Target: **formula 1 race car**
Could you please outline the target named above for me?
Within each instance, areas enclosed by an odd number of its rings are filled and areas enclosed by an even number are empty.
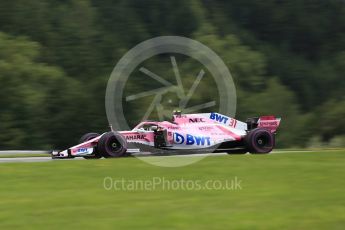
[[[271,152],[275,144],[275,135],[281,119],[274,116],[262,116],[258,118],[249,118],[246,122],[242,122],[233,118],[217,113],[183,114],[179,112],[175,112],[171,122],[167,121],[145,121],[138,124],[135,128],[130,131],[112,131],[101,134],[93,133],[88,133],[81,137],[80,144],[69,148],[63,151],[55,151],[51,154],[53,158],[64,158],[83,157],[87,159],[118,157],[128,156],[139,150],[129,150],[128,144],[133,144],[137,146],[148,146],[153,149],[173,152],[177,150],[181,153],[191,153],[196,151],[194,150],[209,152],[246,153],[261,154]]]

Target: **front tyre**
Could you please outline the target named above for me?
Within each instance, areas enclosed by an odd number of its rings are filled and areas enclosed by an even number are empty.
[[[255,128],[249,132],[245,138],[245,140],[246,146],[250,153],[255,154],[262,154],[271,152],[275,144],[275,140],[274,136],[269,130],[261,128]]]
[[[106,158],[117,157],[121,157],[126,156],[127,148],[127,143],[125,139],[121,134],[113,132],[108,132],[101,137],[97,145],[97,152],[99,152],[102,156]]]
[[[84,135],[80,138],[79,143],[83,143],[90,140],[95,138],[101,135],[97,133],[88,133]],[[95,155],[85,156],[82,158],[89,159],[98,159],[102,157],[99,153],[95,147],[94,149],[94,154]]]

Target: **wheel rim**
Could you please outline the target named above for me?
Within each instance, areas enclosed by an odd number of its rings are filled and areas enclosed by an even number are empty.
[[[272,148],[273,144],[272,140],[269,134],[264,132],[265,133],[258,133],[255,138],[254,141],[255,141],[255,145],[260,149],[267,149]]]
[[[107,145],[107,149],[111,152],[115,153],[119,151],[121,149],[121,145],[118,140],[117,140],[115,136],[111,138],[110,139]]]
[[[258,136],[258,137],[256,141],[257,145],[262,148],[263,147],[268,147],[270,146],[270,142],[268,137],[266,136],[268,135],[262,135]]]

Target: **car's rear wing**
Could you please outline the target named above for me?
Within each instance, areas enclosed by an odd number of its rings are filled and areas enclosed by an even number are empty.
[[[275,133],[278,128],[280,124],[281,118],[275,118],[277,117],[270,115],[272,116],[261,116],[258,121],[258,127],[260,127],[265,128],[269,130],[273,133]]]
[[[260,128],[265,128],[269,130],[273,133],[275,133],[278,128],[280,124],[281,118],[278,118],[273,115],[268,115],[270,116],[262,116],[258,118],[248,118],[246,122],[249,130],[259,127]]]

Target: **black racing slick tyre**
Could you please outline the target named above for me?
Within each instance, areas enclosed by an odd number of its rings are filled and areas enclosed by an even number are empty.
[[[275,141],[274,134],[272,134],[269,130],[262,128],[255,128],[249,132],[245,138],[245,142],[246,146],[250,153],[255,154],[263,154],[271,152],[275,145]]]
[[[79,143],[82,143],[90,140],[99,136],[101,135],[97,133],[88,133],[84,135],[80,138]],[[98,159],[102,157],[98,152],[96,147],[95,149],[94,147],[94,155],[88,156],[84,156],[85,159]]]
[[[106,158],[117,157],[122,157],[126,156],[127,148],[127,143],[125,139],[121,134],[114,132],[109,132],[105,134],[100,138],[100,139],[97,146],[97,150],[102,156]]]

